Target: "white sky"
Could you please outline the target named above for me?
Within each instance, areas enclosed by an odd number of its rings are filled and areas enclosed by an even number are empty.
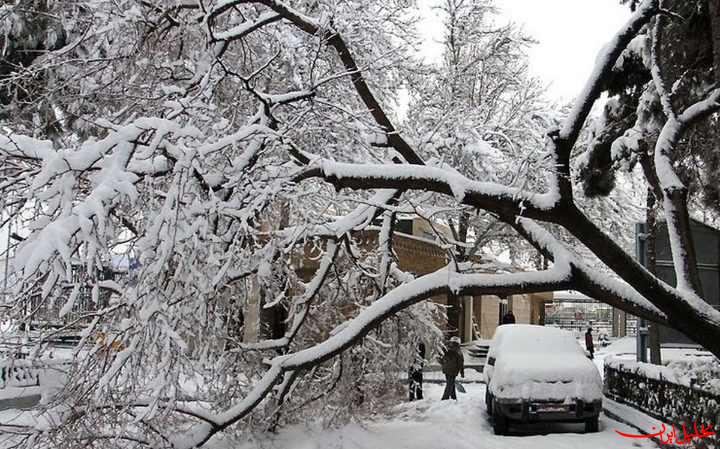
[[[552,98],[570,100],[578,95],[592,69],[597,53],[629,17],[629,8],[625,5],[620,5],[618,0],[496,0],[497,7],[501,8],[498,23],[503,24],[511,21],[523,26],[524,31],[539,42],[529,52],[531,71],[549,85],[548,93]],[[430,59],[438,58],[441,50],[433,41],[441,38],[440,20],[431,8],[438,0],[419,0],[425,20],[420,24],[422,30],[427,30],[428,41],[423,49],[423,53]]]

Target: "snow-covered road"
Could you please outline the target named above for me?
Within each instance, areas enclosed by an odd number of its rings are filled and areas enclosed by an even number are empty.
[[[459,401],[440,401],[442,385],[425,385],[425,392],[428,398],[422,401],[401,404],[388,412],[387,416],[362,425],[352,424],[336,430],[324,430],[311,426],[298,426],[285,429],[271,440],[253,442],[231,447],[239,449],[459,449],[600,449],[657,448],[655,444],[647,440],[622,438],[614,432],[615,428],[628,433],[637,433],[634,429],[604,416],[600,420],[600,433],[585,434],[583,424],[537,424],[521,427],[511,427],[511,436],[495,436],[486,415],[484,403],[485,386],[481,384],[467,385],[467,394],[459,395]]]

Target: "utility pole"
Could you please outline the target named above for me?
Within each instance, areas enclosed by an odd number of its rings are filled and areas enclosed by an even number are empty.
[[[636,344],[637,358],[637,362],[647,362],[648,332],[648,323],[644,318],[638,317]],[[647,230],[647,225],[644,223],[635,223],[636,247],[636,257],[641,265],[646,266],[646,260],[647,250],[646,246]]]
[[[657,202],[654,194],[651,189],[648,189],[646,207],[646,233],[645,244],[646,256],[643,264],[653,276],[657,274],[657,252],[656,248],[657,236]],[[648,325],[648,342],[650,350],[650,363],[657,365],[661,365],[661,347],[659,325],[651,321]]]

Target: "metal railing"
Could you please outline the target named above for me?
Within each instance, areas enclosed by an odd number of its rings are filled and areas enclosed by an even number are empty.
[[[630,368],[617,368],[605,365],[604,386],[604,395],[615,401],[628,405],[664,423],[679,425],[685,424],[689,428],[693,428],[694,423],[716,426],[720,423],[720,395],[692,387],[677,384],[661,378],[657,379],[648,377],[640,373],[638,369],[634,370]],[[720,449],[720,434],[702,440],[705,448]]]

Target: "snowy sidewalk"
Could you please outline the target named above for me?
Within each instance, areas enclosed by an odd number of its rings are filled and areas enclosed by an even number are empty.
[[[443,388],[438,385],[428,385],[425,389],[427,400],[401,404],[391,409],[383,416],[379,416],[364,425],[350,424],[339,429],[324,430],[314,425],[295,426],[282,430],[278,435],[270,437],[263,436],[263,442],[255,441],[239,444],[225,444],[218,442],[212,449],[254,449],[260,447],[267,449],[494,449],[501,447],[505,449],[606,449],[657,448],[655,444],[646,440],[631,440],[620,437],[613,430],[634,433],[635,429],[604,416],[600,420],[600,433],[583,434],[584,424],[535,424],[518,427],[511,426],[511,436],[495,436],[487,418],[484,402],[485,385],[472,384],[467,387],[468,394],[459,394],[459,401],[439,401]]]

